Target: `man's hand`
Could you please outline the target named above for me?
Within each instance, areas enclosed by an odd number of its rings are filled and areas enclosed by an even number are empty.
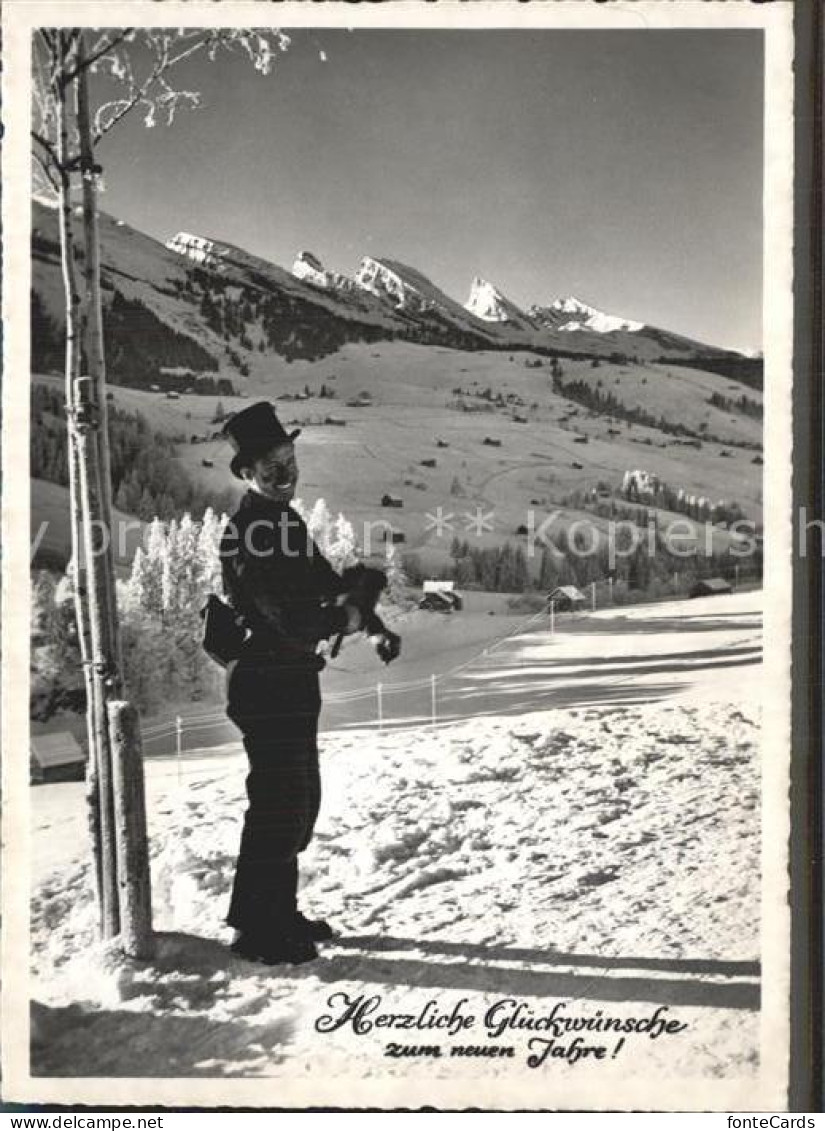
[[[386,628],[379,634],[371,637],[371,640],[380,659],[387,665],[400,655],[401,647],[401,637]]]

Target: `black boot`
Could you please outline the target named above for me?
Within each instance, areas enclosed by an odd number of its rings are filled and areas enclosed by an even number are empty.
[[[335,937],[335,933],[331,925],[323,919],[310,919],[303,915],[300,911],[296,911],[292,927],[297,937],[305,939],[313,943],[329,941]]]
[[[283,964],[287,963],[297,965],[309,962],[317,958],[319,954],[312,941],[306,937],[302,937],[297,934],[281,935],[259,932],[241,932],[230,946],[231,951],[240,957],[267,965]]]

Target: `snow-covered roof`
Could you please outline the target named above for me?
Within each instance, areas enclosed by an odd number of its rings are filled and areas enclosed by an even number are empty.
[[[447,609],[452,609],[457,606],[457,595],[453,593],[433,591],[424,595],[419,602],[419,608],[430,608],[435,607]]]
[[[712,578],[701,579],[696,582],[696,587],[700,586],[713,591],[727,592],[731,587],[729,582],[723,578],[717,577]]]
[[[70,732],[59,732],[48,734],[31,736],[31,751],[32,755],[42,768],[72,764],[85,761],[85,754],[75,738]]]
[[[560,586],[553,590],[549,595],[549,599],[553,599],[558,596],[562,596],[572,601],[586,601],[586,597],[575,586],[569,585],[564,586]]]

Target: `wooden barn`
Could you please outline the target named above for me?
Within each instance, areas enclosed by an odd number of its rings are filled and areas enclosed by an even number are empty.
[[[556,611],[579,611],[587,606],[587,598],[575,586],[568,585],[555,588],[547,597],[548,608],[551,604]]]
[[[373,403],[372,395],[369,392],[363,391],[356,396],[346,401],[346,405],[349,407],[371,407]]]
[[[70,731],[31,736],[30,748],[30,775],[32,783],[41,783],[82,780],[85,776],[86,754]]]
[[[423,594],[418,607],[423,610],[449,613],[463,610],[463,599],[460,593],[455,590],[455,582],[448,580],[428,580],[423,583]]]
[[[689,592],[690,598],[728,594],[732,593],[732,587],[730,583],[722,578],[717,577],[713,578],[700,579],[692,586]]]

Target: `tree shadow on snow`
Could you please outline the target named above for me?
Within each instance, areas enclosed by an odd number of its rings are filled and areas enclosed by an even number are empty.
[[[216,1077],[260,1074],[252,1062],[266,1062],[267,1070],[285,1058],[285,1048],[291,1039],[292,1025],[286,1021],[255,1026],[243,1021],[217,1021],[214,1017],[111,1009],[91,1009],[78,1004],[52,1008],[35,1002],[32,1006],[32,1020],[38,1031],[31,1044],[31,1075],[35,1077]],[[245,1074],[244,1061],[249,1067]]]
[[[324,981],[355,979],[393,985],[456,989],[519,996],[552,997],[606,1001],[637,1001],[663,1005],[758,1010],[760,1001],[759,964],[755,962],[600,957],[559,953],[551,950],[499,947],[365,935],[340,938],[336,945],[362,953],[340,955],[333,953],[329,960],[313,966],[313,973]],[[595,967],[599,973],[577,973],[552,969],[559,966]],[[406,958],[386,953],[408,950],[424,953],[427,958]],[[616,975],[611,971],[631,968],[635,971],[649,969],[651,974]],[[657,977],[655,972],[696,975],[692,977]],[[498,965],[503,962],[523,962],[522,968]],[[723,976],[737,981],[720,982]]]
[[[561,687],[548,681],[546,687],[534,687],[525,698],[522,688],[514,688],[509,695],[506,685],[486,689],[479,688],[451,694],[450,699],[465,707],[460,711],[450,711],[451,701],[439,705],[439,722],[451,722],[475,717],[479,714],[510,715],[553,708],[620,705],[639,706],[658,702],[684,690],[684,684],[676,681],[644,684],[607,682],[600,685],[586,682]],[[466,707],[467,700],[475,699],[483,700],[486,710],[468,713]]]
[[[531,686],[538,687],[544,683],[551,689],[559,678],[581,681],[586,688],[593,682],[602,681],[612,690],[616,680],[626,676],[642,677],[700,672],[714,669],[762,664],[762,654],[749,649],[730,653],[720,651],[711,657],[699,656],[688,652],[678,657],[674,656],[661,662],[657,658],[651,663],[647,657],[622,662],[615,660],[609,670],[599,670],[597,665],[606,661],[594,661],[594,670],[578,670],[589,668],[592,661],[588,658],[566,662],[563,667],[577,670],[526,671],[521,670],[530,660],[508,666],[497,667],[495,673],[496,685],[494,689],[496,694],[506,694],[508,690],[507,679],[516,678],[520,681],[513,690],[520,690]],[[491,681],[482,679],[484,672],[465,676],[465,682],[473,684],[471,694],[480,692],[489,696]]]
[[[180,933],[156,934],[157,954],[151,961],[123,961],[117,980],[124,1008],[99,1008],[90,1003],[76,1002],[57,1007],[31,1002],[31,1075],[36,1076],[85,1077],[207,1077],[259,1075],[262,1062],[269,1069],[284,1059],[293,1035],[293,1022],[288,1013],[258,1025],[245,1020],[249,1002],[242,996],[232,996],[239,978],[269,973],[268,968],[241,960],[216,941]],[[212,1010],[220,1001],[224,1017],[217,1019]],[[145,1008],[136,1008],[140,999],[145,999]]]
[[[645,969],[670,972],[703,974],[718,977],[759,978],[761,970],[759,960],[732,960],[661,958],[646,958],[574,954],[547,949],[484,945],[464,942],[454,943],[445,940],[423,941],[381,934],[377,936],[348,936],[339,940],[341,945],[356,946],[382,951],[414,950],[435,954],[456,955],[468,958],[484,958],[501,961],[530,961],[545,964],[588,966],[613,969]]]
[[[557,631],[569,634],[629,635],[634,634],[679,632],[758,631],[762,628],[762,618],[751,614],[698,614],[687,613],[683,616],[673,617],[636,617],[631,614],[618,614],[594,620],[562,617],[558,617],[556,623]]]
[[[734,648],[722,647],[708,649],[647,653],[632,657],[623,655],[609,656],[575,656],[556,658],[543,656],[534,663],[550,670],[572,668],[594,668],[609,667],[610,671],[603,673],[596,671],[594,675],[609,677],[622,671],[634,671],[643,674],[649,671],[666,670],[683,670],[685,665],[698,668],[709,666],[702,662],[707,660],[711,664],[723,661],[734,662],[761,662],[761,648],[754,645],[742,645]],[[487,665],[504,674],[511,670],[516,671],[531,664],[529,652],[525,650],[513,657],[497,652],[489,661]],[[535,673],[537,677],[546,677],[546,673]],[[481,666],[478,671],[483,674],[485,669]]]

